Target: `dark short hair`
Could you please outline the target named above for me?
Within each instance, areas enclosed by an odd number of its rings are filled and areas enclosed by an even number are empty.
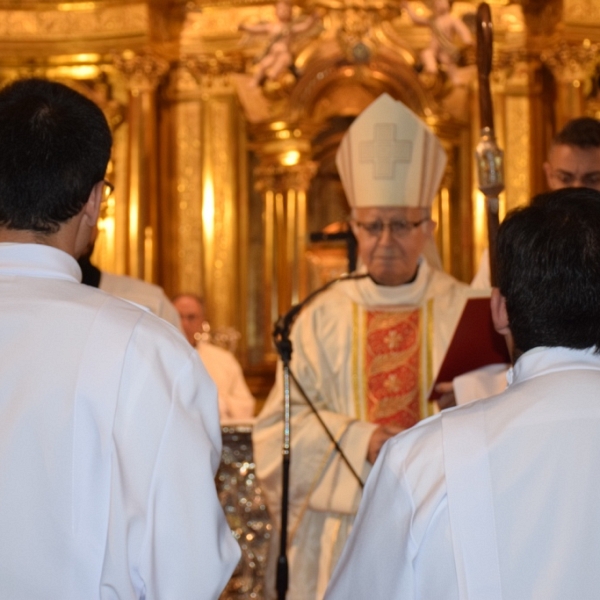
[[[600,192],[585,188],[566,188],[534,197],[530,206],[511,212],[500,226],[497,242],[497,269],[498,287],[505,298],[510,327],[516,347],[523,352],[539,346],[556,347],[561,346],[576,349],[595,347],[600,348]]]
[[[60,225],[79,213],[87,201],[94,186],[103,179],[110,156],[112,137],[107,121],[99,107],[84,96],[65,85],[41,79],[28,79],[15,82],[0,90],[0,225],[10,229],[29,230],[44,233],[56,232]]]
[[[600,147],[600,121],[594,118],[588,117],[580,117],[569,121],[556,135],[553,139],[552,145],[565,145],[583,148]]]

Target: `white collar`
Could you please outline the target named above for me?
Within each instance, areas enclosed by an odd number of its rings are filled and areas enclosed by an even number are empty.
[[[376,284],[369,276],[355,281],[343,282],[345,286],[344,291],[357,304],[370,306],[407,305],[419,305],[422,301],[432,272],[426,261],[420,258],[415,279],[409,283],[396,286],[385,286]]]
[[[82,275],[80,267],[74,258],[62,250],[43,244],[17,243],[6,243],[0,243],[0,275],[13,275],[27,277],[57,279],[67,280],[81,283]]]
[[[507,380],[509,385],[523,381],[552,372],[575,369],[581,369],[600,370],[600,354],[596,353],[594,348],[578,350],[561,347],[536,347],[526,352],[518,358],[515,364],[507,373]]]

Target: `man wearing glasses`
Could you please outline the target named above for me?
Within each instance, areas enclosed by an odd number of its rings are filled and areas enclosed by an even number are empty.
[[[81,271],[75,259],[85,250],[98,216],[112,141],[106,118],[94,103],[65,85],[32,78],[15,82],[0,91],[0,462],[0,598],[81,600],[102,598],[202,600],[217,599],[235,567],[240,553],[218,501],[213,479],[220,460],[221,442],[215,386],[192,348],[175,329],[151,313],[80,283]]]
[[[291,332],[293,347],[291,369],[363,482],[385,441],[430,414],[426,395],[442,359],[469,292],[467,287],[440,271],[431,268],[422,258],[423,249],[435,226],[429,214],[445,168],[446,157],[438,138],[407,108],[384,93],[353,122],[341,143],[336,162],[351,209],[351,226],[357,238],[362,277],[336,283],[301,312]],[[350,530],[361,496],[361,485],[337,453],[296,387],[292,386],[292,443],[289,532],[290,600],[320,598]],[[279,515],[282,420],[282,370],[255,427],[254,442],[256,464],[273,515]],[[274,580],[267,581],[267,594],[273,594]]]

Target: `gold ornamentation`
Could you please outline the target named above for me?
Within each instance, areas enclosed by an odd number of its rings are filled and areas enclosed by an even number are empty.
[[[571,82],[577,80],[581,80],[590,76],[598,63],[598,54],[600,49],[600,45],[596,43],[591,43],[590,40],[584,40],[579,43],[575,43],[562,40],[550,45],[548,49],[543,51],[541,55],[541,60],[550,68],[557,79],[561,81]]]
[[[531,100],[525,96],[508,96],[506,100],[506,144],[505,153],[512,158],[507,161],[505,166],[506,170],[505,182],[506,190],[506,211],[528,204],[531,193],[530,171],[531,167],[530,147],[531,133],[531,124],[529,119],[523,119],[523,115],[529,114]]]
[[[151,91],[155,89],[160,82],[161,78],[169,71],[169,62],[153,53],[135,53],[130,51],[126,51],[119,55],[113,55],[114,66],[126,76],[129,87],[134,94],[145,91]]]
[[[216,78],[223,78],[223,83],[227,84],[229,79],[229,75],[233,73],[245,73],[248,61],[240,51],[228,53],[216,52],[213,54],[191,55],[186,56],[182,62],[189,72],[196,80],[200,84],[207,87],[211,87]]]
[[[273,191],[281,193],[291,189],[298,190],[307,190],[314,175],[317,169],[317,163],[308,161],[301,164],[290,166],[286,166],[278,164],[274,165],[259,166],[254,170],[255,178],[255,189],[259,192]]]
[[[563,18],[566,23],[591,25],[600,23],[600,3],[596,0],[563,0]]]
[[[106,6],[99,10],[95,9],[94,3],[87,3],[93,5],[85,10],[72,10],[68,11],[56,10],[9,10],[1,12],[0,25],[0,38],[13,41],[20,40],[50,41],[54,40],[63,42],[70,39],[81,39],[83,33],[87,39],[93,39],[138,34],[147,31],[149,22],[148,9],[145,3],[131,4],[120,6]]]
[[[177,159],[175,196],[177,204],[177,256],[178,270],[177,291],[188,290],[201,293],[204,287],[203,272],[201,267],[202,249],[202,208],[200,198],[202,175],[198,167],[201,163],[201,151],[200,138],[202,127],[200,110],[195,103],[184,102],[176,104],[173,110],[176,140],[175,144]]]

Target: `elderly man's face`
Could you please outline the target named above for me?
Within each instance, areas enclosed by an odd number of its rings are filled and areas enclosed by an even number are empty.
[[[570,187],[588,187],[600,191],[600,148],[594,147],[584,148],[560,144],[552,146],[549,153],[548,160],[544,165],[548,185],[551,190],[555,190]]]
[[[204,319],[203,306],[192,296],[183,295],[176,298],[173,303],[179,314],[183,331],[188,341],[191,345],[195,346],[197,342],[197,337],[202,331],[202,326]]]
[[[375,282],[381,285],[392,286],[401,285],[412,280],[416,274],[418,259],[424,248],[427,238],[436,226],[429,217],[429,211],[421,208],[395,207],[354,208],[352,224],[353,231],[358,241],[358,249],[360,258]]]

